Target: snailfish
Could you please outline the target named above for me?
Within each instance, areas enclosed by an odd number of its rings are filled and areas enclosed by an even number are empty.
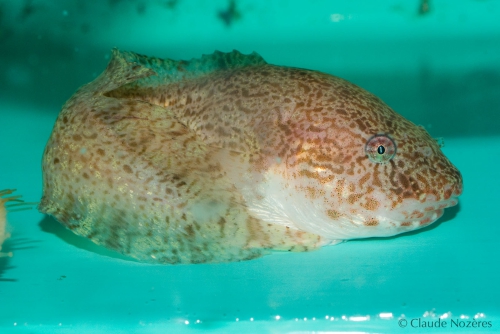
[[[58,117],[43,156],[43,197],[39,206],[41,212],[51,215],[74,232],[102,245],[144,262],[172,264],[239,261],[255,258],[273,251],[305,251],[350,239],[393,235],[425,227],[438,219],[446,208],[457,204],[462,188],[462,175],[442,152],[438,143],[425,130],[402,117],[375,96],[353,84],[334,76],[310,70],[270,65],[256,53],[244,55],[236,51],[225,53],[218,52],[188,61],[153,58],[114,49],[107,69],[92,82],[80,88],[64,105]]]

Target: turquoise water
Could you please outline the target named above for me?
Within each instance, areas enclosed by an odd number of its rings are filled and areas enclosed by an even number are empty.
[[[444,137],[444,152],[462,173],[465,185],[459,206],[449,209],[438,222],[423,230],[391,238],[353,241],[308,253],[294,254],[275,253],[257,260],[226,264],[162,266],[131,262],[65,230],[58,222],[33,210],[11,213],[8,217],[12,237],[3,246],[15,256],[0,259],[0,333],[47,333],[86,332],[97,333],[216,332],[239,333],[323,332],[414,333],[428,331],[422,324],[442,320],[448,325],[429,330],[442,333],[500,331],[500,253],[498,249],[499,221],[496,210],[500,180],[496,174],[500,160],[500,4],[495,1],[430,1],[428,12],[423,1],[311,1],[308,6],[298,1],[235,1],[232,8],[229,1],[104,1],[94,4],[84,1],[0,1],[0,132],[3,141],[0,159],[0,189],[15,188],[30,202],[41,198],[41,154],[61,106],[79,86],[90,81],[105,68],[112,46],[160,57],[187,59],[217,51],[259,52],[269,63],[315,69],[341,76],[374,93],[407,118],[426,127],[433,137]],[[475,320],[492,324],[486,328],[458,328],[450,322]]]

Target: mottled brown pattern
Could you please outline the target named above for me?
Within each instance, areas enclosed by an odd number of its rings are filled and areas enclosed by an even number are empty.
[[[258,55],[245,56],[235,52],[227,54],[220,53],[191,62],[175,62],[115,51],[107,69],[98,79],[80,89],[63,107],[44,153],[44,195],[39,210],[53,216],[80,235],[141,260],[164,263],[192,263],[242,260],[262,256],[268,249],[302,251],[316,248],[332,238],[317,231],[304,229],[290,217],[282,224],[272,224],[248,210],[267,197],[256,190],[259,184],[266,186],[269,175],[285,182],[288,190],[308,200],[334,224],[337,219],[359,216],[365,229],[377,227],[380,219],[373,212],[387,208],[387,212],[403,210],[406,198],[425,203],[429,195],[435,203],[461,194],[462,182],[460,173],[444,156],[437,144],[422,127],[416,126],[396,113],[375,96],[344,80],[323,73],[266,64]],[[378,133],[388,135],[397,144],[397,153],[389,163],[379,164],[370,161],[364,151],[367,140]],[[407,212],[409,218],[424,217],[417,212]],[[398,228],[406,226],[406,222],[400,222]]]

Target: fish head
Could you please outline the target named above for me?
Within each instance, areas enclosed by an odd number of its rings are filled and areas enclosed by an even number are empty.
[[[444,155],[437,141],[421,126],[417,126],[397,113],[374,95],[342,79],[323,76],[315,79],[322,82],[317,88],[322,90],[321,98],[309,103],[310,107],[296,119],[292,119],[291,142],[295,143],[287,162],[288,181],[296,193],[300,193],[292,205],[296,206],[295,214],[290,215],[299,228],[321,235],[329,239],[345,239],[390,236],[424,227],[441,217],[445,208],[456,205],[462,190],[462,177],[459,171]]]

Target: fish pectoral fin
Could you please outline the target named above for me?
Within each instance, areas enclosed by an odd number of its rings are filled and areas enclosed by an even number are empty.
[[[210,148],[198,139],[195,133],[175,118],[173,114],[167,109],[142,101],[109,98],[103,97],[95,107],[95,116],[99,117],[99,121],[109,132],[113,140],[119,141],[124,150],[137,156],[139,160],[158,170],[182,170],[186,171],[197,170],[214,170],[209,158]]]

